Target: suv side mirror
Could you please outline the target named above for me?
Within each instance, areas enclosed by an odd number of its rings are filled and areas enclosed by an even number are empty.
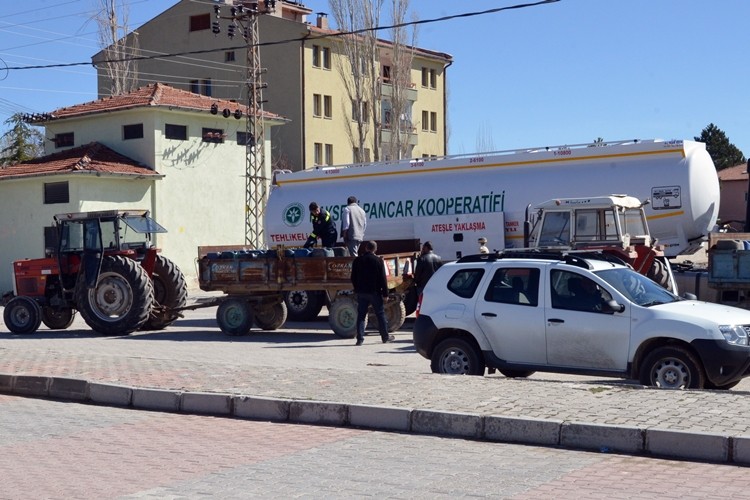
[[[683,293],[681,297],[686,300],[698,300],[696,295],[692,293],[686,292],[684,293]]]
[[[613,299],[612,300],[606,301],[604,304],[606,309],[612,312],[617,312],[621,313],[625,311],[625,305],[619,303]]]

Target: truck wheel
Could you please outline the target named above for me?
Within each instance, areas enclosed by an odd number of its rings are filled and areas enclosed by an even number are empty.
[[[387,325],[387,331],[391,333],[399,329],[404,324],[406,316],[406,311],[405,304],[401,301],[396,302],[390,302],[386,304],[384,308]],[[379,325],[377,317],[373,312],[368,315],[368,323],[371,328],[379,329]]]
[[[287,320],[287,308],[285,303],[281,302],[267,306],[261,307],[255,315],[255,322],[262,330],[276,330],[282,326]]]
[[[36,301],[28,297],[22,296],[18,296],[9,301],[5,307],[3,316],[6,327],[13,333],[18,334],[30,334],[36,332],[41,324],[42,316],[41,308]]]
[[[357,317],[357,303],[353,298],[347,297],[341,297],[334,300],[329,307],[329,324],[335,335],[341,338],[349,339],[356,337],[357,327],[356,323]],[[367,323],[367,318],[365,318],[365,326]]]
[[[134,260],[121,256],[106,256],[102,262],[100,273],[95,287],[91,289],[86,287],[84,275],[81,273],[76,292],[77,305],[83,319],[94,331],[107,335],[124,335],[137,330],[148,320],[153,304],[153,284],[146,271]]]
[[[173,309],[184,307],[187,301],[187,284],[184,275],[174,262],[157,254],[152,278],[154,290],[154,305],[149,318],[142,328],[144,330],[160,330],[167,327],[180,317],[180,313]]]
[[[433,373],[456,375],[471,375],[480,376],[484,374],[485,369],[480,352],[468,342],[459,338],[448,338],[437,345],[432,354],[431,361],[431,369]]]
[[[692,353],[681,347],[661,347],[654,350],[645,358],[640,371],[640,384],[645,385],[671,389],[702,389],[705,385],[705,377],[699,361]]]
[[[230,298],[225,300],[219,305],[216,316],[217,322],[221,330],[227,335],[233,336],[244,335],[249,333],[253,323],[253,313],[248,302],[240,298]]]
[[[418,295],[416,286],[412,286],[408,288],[404,297],[405,313],[406,316],[413,314],[416,310],[418,302]]]
[[[289,321],[309,321],[317,318],[324,304],[324,298],[323,294],[317,291],[312,291],[297,290],[284,293],[284,299],[286,304],[288,317]]]
[[[55,308],[48,306],[44,306],[41,310],[41,321],[51,330],[63,330],[68,328],[73,323],[75,316],[75,310],[71,308]]]

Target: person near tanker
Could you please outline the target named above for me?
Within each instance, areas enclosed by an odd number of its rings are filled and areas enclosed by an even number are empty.
[[[417,287],[418,294],[421,294],[430,278],[443,264],[441,257],[433,252],[433,247],[430,241],[426,241],[422,246],[421,252],[416,261],[416,268],[414,272],[414,281]]]
[[[329,212],[320,208],[316,202],[311,202],[309,206],[310,214],[310,219],[313,226],[313,230],[309,235],[304,248],[314,247],[318,239],[321,239],[322,248],[330,248],[334,246],[338,236],[335,224]]]
[[[364,246],[364,253],[356,257],[352,264],[351,280],[357,300],[356,346],[361,346],[364,341],[365,322],[369,306],[372,306],[378,321],[379,332],[383,343],[395,341],[395,337],[388,334],[387,325],[384,308],[384,302],[388,295],[388,289],[386,275],[385,264],[382,259],[376,255],[377,245],[375,241],[367,241]]]
[[[358,255],[359,248],[363,240],[367,223],[365,211],[358,205],[357,197],[351,196],[347,200],[347,206],[342,210],[341,229],[341,233],[344,243],[348,250],[350,256],[355,257]]]
[[[489,249],[486,245],[488,240],[484,237],[480,237],[479,239],[478,237],[479,249],[479,253],[482,254],[490,254]]]

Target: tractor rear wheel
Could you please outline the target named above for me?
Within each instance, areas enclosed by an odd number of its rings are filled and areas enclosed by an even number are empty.
[[[41,309],[36,301],[28,297],[22,296],[18,296],[9,301],[4,310],[4,321],[6,326],[12,333],[19,334],[30,334],[36,332],[41,323],[42,314]]]
[[[87,288],[82,273],[78,285],[76,296],[78,309],[85,322],[96,332],[107,335],[125,335],[141,328],[149,318],[154,300],[154,290],[152,282],[144,268],[137,261],[121,256],[107,256],[103,260],[95,288]]]
[[[174,262],[157,254],[152,278],[154,291],[154,305],[149,318],[141,329],[146,330],[161,330],[173,323],[181,314],[173,310],[185,306],[187,302],[187,284],[184,275]]]
[[[71,326],[75,317],[75,310],[69,307],[61,308],[55,308],[48,306],[44,306],[41,311],[41,322],[51,330],[64,330]]]

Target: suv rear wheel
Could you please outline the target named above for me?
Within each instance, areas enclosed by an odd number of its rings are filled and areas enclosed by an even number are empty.
[[[480,376],[484,374],[485,368],[482,356],[478,349],[465,340],[458,338],[449,338],[439,343],[432,353],[431,362],[431,369],[433,373],[449,374],[454,375],[473,375]]]

